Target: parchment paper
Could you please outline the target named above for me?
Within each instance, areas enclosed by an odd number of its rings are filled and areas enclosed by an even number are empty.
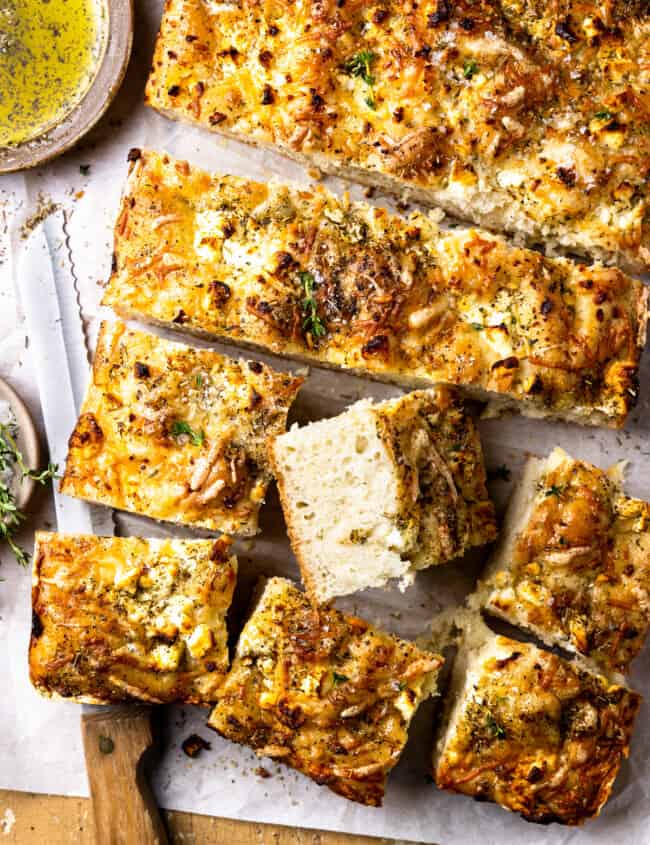
[[[159,708],[157,717],[162,751],[153,776],[157,799],[163,807],[262,822],[271,822],[452,845],[515,845],[519,843],[602,845],[650,842],[650,749],[649,706],[646,701],[638,717],[630,760],[623,764],[612,798],[600,818],[579,831],[531,825],[497,807],[439,791],[426,779],[435,713],[432,702],[420,708],[405,755],[389,779],[385,807],[377,810],[354,805],[296,774],[219,738],[204,726],[207,712],[198,708]],[[160,0],[136,0],[136,40],[132,64],[117,102],[83,145],[54,163],[29,173],[0,178],[0,372],[22,393],[40,424],[38,399],[20,305],[17,259],[25,244],[20,232],[33,213],[50,199],[66,208],[67,224],[58,248],[70,250],[90,337],[94,338],[101,313],[98,303],[109,272],[113,223],[126,172],[126,152],[135,146],[165,150],[207,168],[260,179],[277,177],[307,184],[308,174],[285,160],[161,118],[142,106],[144,83],[162,7]],[[79,732],[80,710],[75,704],[43,701],[30,687],[27,676],[26,651],[30,618],[30,574],[18,568],[3,546],[0,591],[0,788],[87,796],[88,791]],[[606,466],[620,459],[629,459],[627,489],[630,494],[650,499],[650,366],[646,355],[641,382],[641,400],[623,433],[513,418],[480,423],[488,467],[507,466],[512,474],[511,482],[493,481],[490,491],[501,509],[528,453],[544,455],[558,444],[575,456]],[[403,636],[414,637],[424,632],[433,614],[469,593],[484,559],[479,554],[420,574],[410,590],[369,591],[339,603]],[[277,497],[273,490],[261,518],[262,534],[253,542],[237,544],[241,573],[236,602],[241,606],[257,573],[299,576],[286,537]],[[313,369],[292,414],[298,421],[333,415],[362,395],[383,398],[401,393],[399,389],[342,374]],[[20,540],[30,547],[35,528],[53,527],[53,510],[47,494],[35,502],[33,517]],[[119,516],[119,532],[153,536],[182,533],[139,518]],[[633,667],[631,685],[650,698],[650,649],[646,648]],[[181,741],[194,731],[210,741],[213,747],[192,761],[181,752]],[[297,369],[297,364],[245,353],[284,368]],[[349,186],[330,179],[327,186],[340,193]],[[255,773],[261,761],[272,777],[264,779]],[[373,203],[391,206],[389,201],[377,195]],[[362,198],[362,189],[351,187],[351,196]],[[214,345],[237,356],[242,352]],[[79,166],[90,165],[86,175]]]

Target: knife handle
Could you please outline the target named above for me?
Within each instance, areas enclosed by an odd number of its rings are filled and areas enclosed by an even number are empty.
[[[82,714],[82,734],[95,823],[95,842],[99,845],[167,845],[168,838],[151,790],[145,778],[144,767],[146,754],[153,746],[150,708],[139,706],[114,706],[103,711]]]

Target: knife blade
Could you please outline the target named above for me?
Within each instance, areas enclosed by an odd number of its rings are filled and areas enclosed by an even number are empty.
[[[64,467],[68,439],[75,426],[89,377],[89,360],[76,283],[67,242],[63,212],[56,212],[30,234],[19,268],[21,299],[25,312],[51,461]],[[82,730],[87,770],[94,810],[96,842],[109,845],[121,842],[142,845],[166,845],[167,837],[151,792],[140,775],[141,762],[153,745],[149,708],[138,706],[102,706],[82,704]],[[110,535],[114,533],[113,511],[61,494],[55,483],[54,497],[59,532]]]
[[[69,296],[60,301],[52,256],[44,224],[31,233],[19,265],[20,293],[25,315],[51,461],[62,468],[65,462],[68,439],[76,424],[78,411],[88,378],[88,366],[84,343],[83,354],[79,354],[78,338],[79,330],[71,319]],[[62,495],[55,484],[53,488],[58,530],[67,533],[94,533],[90,507],[86,502]],[[52,224],[48,229],[53,236]],[[65,342],[70,337],[70,347]]]

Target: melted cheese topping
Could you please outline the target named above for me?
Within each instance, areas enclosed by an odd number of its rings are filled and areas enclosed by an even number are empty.
[[[245,535],[256,534],[259,509],[271,477],[266,451],[266,437],[284,432],[287,412],[303,380],[254,362],[234,361],[209,350],[200,350],[127,329],[122,323],[102,323],[91,382],[78,423],[70,438],[66,470],[60,489],[65,493],[159,519]]]
[[[477,657],[462,691],[462,703],[452,730],[444,742],[436,771],[437,785],[484,800],[492,800],[532,821],[543,823],[556,822],[573,825],[598,814],[609,795],[622,758],[627,756],[633,724],[641,699],[638,694],[581,669],[549,652],[502,637],[496,637]]]
[[[478,430],[465,410],[457,392],[444,388],[433,391],[414,391],[398,399],[374,405],[378,434],[384,439],[393,458],[398,477],[399,493],[402,509],[399,515],[399,525],[406,538],[403,553],[405,557],[409,546],[415,546],[414,564],[416,569],[462,556],[471,546],[489,544],[496,536],[495,512],[486,487],[486,475]],[[416,536],[409,539],[409,531],[414,525]]]
[[[231,602],[237,574],[237,558],[229,555],[230,539],[188,541],[172,539],[105,538],[37,532],[33,576],[33,622],[29,658],[31,681],[40,693],[94,703],[127,701],[211,703],[228,668],[226,614]]]
[[[431,0],[367,3],[356,0],[297,0],[291,3],[270,3],[265,0],[213,4],[198,0],[171,0],[166,5],[147,91],[147,102],[164,113],[259,144],[272,145],[293,156],[364,181],[377,181],[394,190],[410,188],[421,201],[433,202],[462,217],[609,259],[620,257],[636,270],[650,266],[650,223],[648,193],[650,138],[646,130],[650,105],[650,21],[647,5],[639,0],[606,4],[576,0],[560,5],[528,0],[490,2]]]
[[[488,608],[514,623],[528,627],[553,644],[558,643],[595,660],[604,670],[625,672],[644,643],[650,624],[650,504],[624,496],[610,475],[594,466],[574,460],[557,449],[539,471],[534,497],[523,523],[518,526],[512,550],[489,580],[492,588],[488,600]]]
[[[387,774],[397,762],[407,739],[408,725],[421,700],[434,693],[437,674],[443,658],[423,652],[410,643],[379,632],[358,618],[346,616],[330,608],[312,608],[302,593],[285,579],[275,578],[268,581],[254,611],[241,634],[232,668],[219,694],[219,701],[210,716],[209,725],[227,738],[253,747],[259,755],[272,757],[295,768],[347,798],[373,806],[380,806]]]
[[[564,417],[585,423],[621,426],[637,395],[636,374],[645,337],[647,292],[643,285],[615,269],[580,265],[509,246],[496,236],[474,230],[440,232],[432,216],[415,213],[406,220],[362,203],[342,202],[323,190],[309,191],[208,174],[165,156],[137,152],[115,233],[115,267],[104,301],[126,317],[134,316],[381,377],[413,384],[444,382],[459,385],[472,394],[495,396],[527,413]]]

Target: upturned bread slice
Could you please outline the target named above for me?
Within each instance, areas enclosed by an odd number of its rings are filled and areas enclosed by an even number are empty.
[[[486,490],[486,479],[478,431],[452,390],[443,388],[417,392],[376,404],[362,399],[339,416],[292,429],[271,442],[269,451],[291,542],[310,598],[319,603],[369,587],[382,586],[395,577],[409,584],[416,570],[459,557],[470,547],[491,542],[496,536],[494,509]]]

